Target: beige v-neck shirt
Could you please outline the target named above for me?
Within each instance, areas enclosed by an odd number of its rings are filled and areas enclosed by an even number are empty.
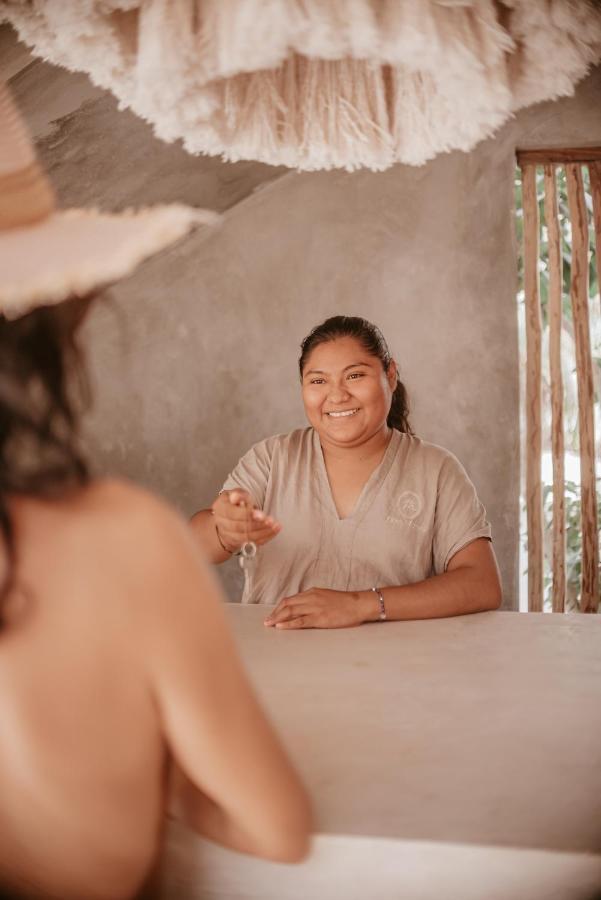
[[[452,556],[476,538],[491,538],[491,529],[474,487],[458,460],[445,449],[394,430],[382,461],[367,480],[351,514],[341,520],[333,501],[318,434],[311,427],[264,439],[249,450],[228,477],[222,489],[244,488],[252,495],[255,505],[282,523],[281,533],[259,549],[251,584],[245,590],[242,602],[271,604],[313,587],[349,591],[414,583],[445,571]]]

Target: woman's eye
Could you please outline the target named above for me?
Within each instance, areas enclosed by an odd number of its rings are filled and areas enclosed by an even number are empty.
[[[324,379],[320,379],[318,378],[316,379],[312,379],[310,383],[313,384],[322,384],[324,383]]]
[[[351,378],[355,378],[353,379],[364,377],[364,373],[352,373],[347,377]]]

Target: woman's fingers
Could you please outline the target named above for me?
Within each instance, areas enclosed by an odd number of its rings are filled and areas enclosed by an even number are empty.
[[[211,506],[220,531],[227,521],[229,527],[235,530],[235,523],[239,524],[245,531],[252,527],[256,529],[262,527],[272,528],[280,525],[276,520],[259,509],[253,508],[251,495],[247,492],[238,489],[228,492],[223,492]]]
[[[248,492],[241,489],[234,489],[230,491],[222,494],[231,505],[251,508],[253,505],[252,497]]]
[[[318,627],[318,623],[315,621],[313,616],[305,614],[306,615],[301,615],[291,619],[275,624],[275,628],[283,630],[290,629],[298,629]]]
[[[274,519],[259,508],[254,507],[252,498],[248,492],[240,490],[233,490],[229,494],[227,499],[230,505],[226,504],[226,509],[231,518],[240,521],[248,521],[249,519],[254,522],[264,524],[270,526],[276,523]]]
[[[222,492],[212,505],[212,509],[217,530],[223,545],[234,552],[238,549],[247,541],[252,541],[258,545],[262,545],[273,539],[281,529],[279,522],[261,510],[254,508],[252,498],[248,492],[241,489]]]
[[[248,540],[252,541],[258,545],[264,544],[273,539],[278,534],[282,527],[278,526],[264,528],[260,529],[252,530],[248,533]]]
[[[231,528],[229,522],[222,523],[217,520],[216,522],[219,533],[227,547],[239,549],[245,541],[252,541],[258,545],[262,545],[273,539],[281,530],[281,526],[277,525],[266,527],[256,528],[252,528],[241,527]]]
[[[269,615],[265,618],[264,623],[268,625],[274,625],[280,618],[285,611],[289,611],[291,607],[291,600],[294,598],[285,598],[278,603]]]
[[[279,602],[273,611],[264,619],[264,624],[271,626],[276,626],[313,612],[312,606],[302,599],[300,595],[296,595],[295,597],[287,598]]]
[[[240,522],[245,521],[251,517],[252,513],[252,501],[251,496],[244,491],[231,491],[227,493],[220,494],[211,507],[215,515],[225,519],[229,519],[233,522]],[[233,497],[243,498],[238,502],[234,502]]]
[[[249,540],[257,542],[259,540],[266,540],[278,533],[281,529],[280,523],[265,523],[258,525],[251,522],[233,522],[216,517],[216,523],[220,532],[231,537],[232,539]]]
[[[280,601],[264,621],[265,625],[278,628],[337,628],[354,626],[363,623],[363,612],[357,602],[359,594],[320,588],[312,588]]]

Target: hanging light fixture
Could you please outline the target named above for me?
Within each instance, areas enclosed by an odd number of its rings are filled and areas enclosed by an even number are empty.
[[[123,105],[153,124],[156,135],[169,142],[180,138],[189,152],[223,156],[227,160],[249,159],[306,170],[337,168],[382,170],[397,162],[419,165],[443,151],[467,150],[492,133],[518,109],[532,103],[569,94],[591,66],[601,60],[601,4],[595,0],[245,0],[49,0],[0,0],[0,19],[8,19],[37,54],[68,68],[87,72],[95,83],[112,91]]]

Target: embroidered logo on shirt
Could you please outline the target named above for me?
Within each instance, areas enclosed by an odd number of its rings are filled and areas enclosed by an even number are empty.
[[[416,493],[409,491],[405,491],[400,497],[398,501],[398,508],[400,513],[405,519],[412,520],[418,516],[422,508],[422,500]]]
[[[394,505],[391,515],[387,516],[387,522],[394,524],[401,524],[403,523],[412,525],[416,524],[415,520],[421,512],[423,507],[423,500],[419,495],[411,491],[404,491],[400,496]]]

